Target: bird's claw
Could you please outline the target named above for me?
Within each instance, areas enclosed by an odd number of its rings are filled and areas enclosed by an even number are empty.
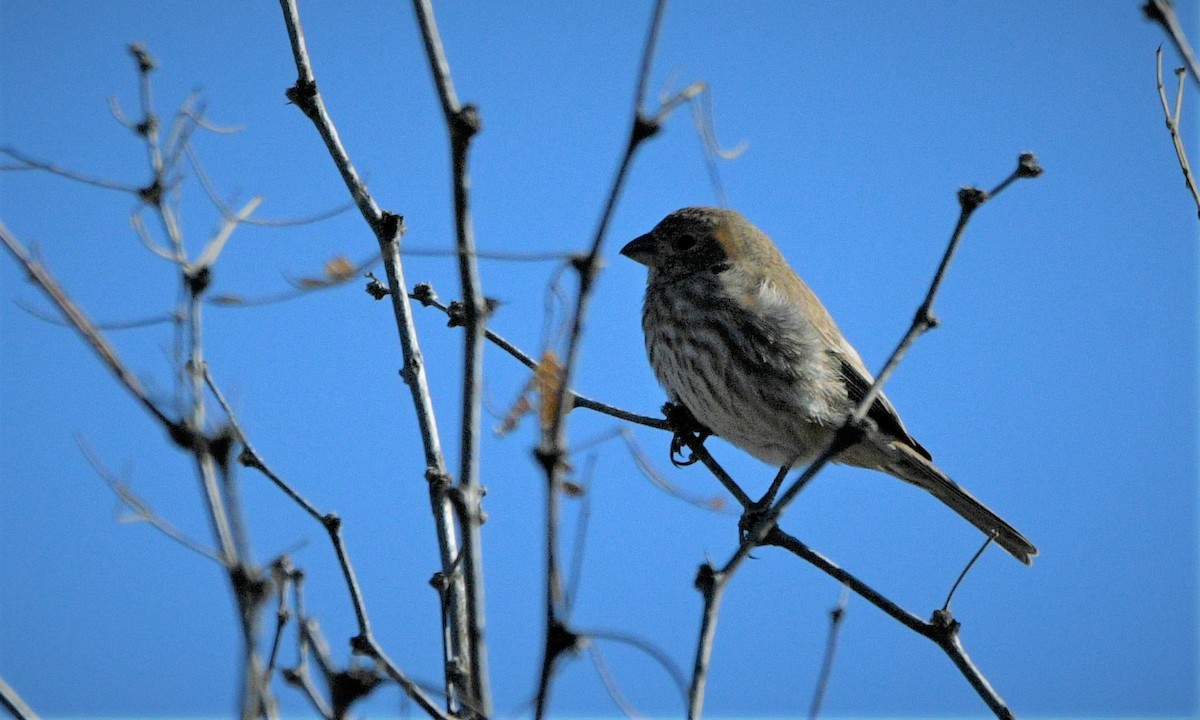
[[[691,449],[694,443],[701,445],[712,434],[710,430],[697,420],[691,412],[685,406],[669,402],[662,405],[662,411],[673,432],[671,441],[669,459],[673,466],[681,468],[695,464],[699,459],[695,452]],[[683,452],[685,448],[690,451],[686,456]]]

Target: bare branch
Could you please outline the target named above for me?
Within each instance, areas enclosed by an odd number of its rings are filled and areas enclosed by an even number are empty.
[[[285,219],[269,219],[250,217],[242,218],[241,223],[250,225],[273,227],[287,227],[313,224],[340,215],[356,206],[353,201],[334,208],[308,216]],[[194,173],[212,204],[226,219],[234,215],[230,207],[221,199],[207,174],[198,154],[191,145],[187,144],[183,148]]]
[[[175,316],[171,314],[165,314],[131,320],[93,323],[95,328],[105,331],[117,331],[142,328],[169,323],[175,321]],[[70,323],[49,313],[41,310],[19,299],[14,299],[14,304],[28,314],[44,322],[62,327],[71,327]]]
[[[640,65],[629,137],[587,255],[571,259],[571,265],[578,275],[578,292],[571,312],[565,350],[553,398],[547,405],[553,410],[543,423],[541,442],[534,453],[546,474],[546,639],[534,717],[545,717],[549,691],[548,686],[557,657],[573,645],[561,639],[572,635],[560,616],[561,592],[557,559],[558,497],[566,456],[566,418],[570,408],[570,388],[579,357],[585,321],[596,276],[600,266],[600,253],[613,214],[638,146],[655,134],[673,107],[703,87],[696,85],[680,93],[678,100],[670,99],[655,115],[648,115],[645,109],[645,94],[667,0],[658,0],[655,4]]]
[[[406,287],[399,252],[400,237],[403,233],[403,219],[398,215],[381,211],[357,173],[340,139],[319,93],[308,54],[295,0],[280,0],[298,76],[295,84],[286,94],[314,124],[356,205],[376,236],[387,274],[403,357],[402,377],[409,386],[425,452],[427,481],[443,572],[449,583],[447,594],[452,652],[445,659],[448,670],[467,653],[466,589],[456,570],[459,547],[453,509],[448,496],[450,480],[442,453],[433,407],[409,302],[402,289]],[[368,646],[377,649],[372,639]],[[416,700],[424,706],[428,701]],[[381,649],[374,656],[382,657]]]
[[[39,716],[28,706],[15,689],[10,686],[1,676],[0,678],[0,707],[6,709],[17,720],[39,720]]]
[[[621,691],[614,676],[609,668],[599,647],[593,643],[588,646],[588,652],[596,672],[610,697],[619,710],[628,718],[638,718],[643,717],[628,700]]]
[[[462,538],[462,574],[466,587],[468,673],[472,706],[485,716],[492,715],[492,705],[485,630],[486,626],[481,539],[483,489],[479,480],[479,441],[481,421],[483,346],[486,312],[475,254],[475,245],[469,198],[468,155],[471,141],[481,128],[478,112],[474,105],[459,105],[430,0],[413,0],[413,6],[420,28],[429,65],[438,91],[450,141],[455,224],[459,274],[463,300],[465,339],[464,347],[460,445],[460,469],[455,502]]]
[[[666,652],[647,641],[620,632],[598,629],[590,629],[580,634],[593,640],[605,640],[622,644],[635,648],[650,658],[667,672],[681,697],[686,700],[688,684],[687,679],[683,673]]]

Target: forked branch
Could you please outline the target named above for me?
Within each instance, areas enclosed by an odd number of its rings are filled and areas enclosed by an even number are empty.
[[[1184,91],[1184,80],[1187,73],[1186,67],[1177,68],[1175,72],[1178,82],[1174,104],[1169,104],[1163,80],[1162,65],[1162,47],[1156,50],[1156,84],[1166,126],[1169,132],[1186,185],[1197,207],[1198,218],[1200,215],[1200,190],[1198,190],[1196,180],[1191,170],[1189,161],[1179,128],[1182,111],[1182,103]]]

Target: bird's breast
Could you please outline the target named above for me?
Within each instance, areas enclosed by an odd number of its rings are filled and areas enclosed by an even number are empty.
[[[778,465],[798,459],[803,460],[823,447],[828,431],[845,413],[828,391],[834,372],[827,352],[815,331],[768,303],[745,301],[746,288],[729,288],[712,275],[648,285],[643,311],[643,326],[647,351],[654,373],[672,398],[684,405],[713,432],[767,462]]]

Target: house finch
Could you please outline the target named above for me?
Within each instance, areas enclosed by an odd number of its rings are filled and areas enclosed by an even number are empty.
[[[789,266],[770,238],[734,210],[694,207],[668,214],[652,231],[629,242],[620,253],[649,268],[642,322],[650,364],[672,401],[687,408],[708,430],[774,466],[806,464],[822,452],[874,382],[871,374],[815,295]],[[880,394],[866,415],[875,423],[860,440],[837,456],[836,462],[882,471],[925,489],[1028,565],[1037,550],[1024,536],[935,467],[927,450],[910,436],[887,397]]]

